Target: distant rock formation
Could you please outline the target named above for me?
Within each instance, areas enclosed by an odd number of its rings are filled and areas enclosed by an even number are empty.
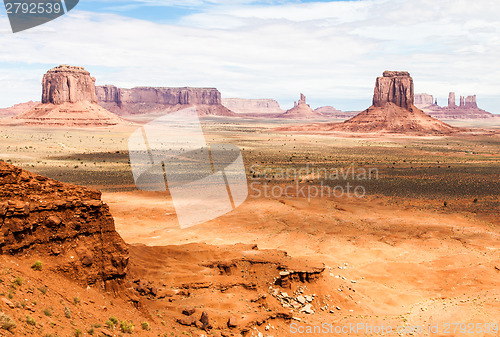
[[[456,107],[456,99],[455,94],[454,92],[450,92],[449,95],[448,102],[448,106],[451,108]]]
[[[61,65],[48,71],[44,76],[42,82],[42,103],[31,108],[12,118],[11,123],[30,125],[94,127],[99,126],[110,126],[120,124],[129,124],[114,114],[104,109],[97,104],[97,97],[95,91],[95,79],[82,67],[77,67],[65,65]]]
[[[97,97],[95,91],[95,78],[91,77],[89,72],[82,67],[65,65],[61,65],[48,71],[44,76],[42,82],[43,91],[42,92],[42,104],[50,104],[59,105],[67,102],[74,103],[85,101],[92,103],[97,103]]]
[[[30,109],[39,104],[40,104],[40,102],[28,101],[30,102],[20,103],[8,108],[4,108],[0,109],[0,118],[5,118],[15,116],[25,111]]]
[[[429,104],[428,100],[422,101],[422,103],[417,105],[416,106],[433,117],[441,120],[462,119],[481,119],[494,118],[494,115],[478,107],[476,95],[466,96],[460,96],[459,105],[456,104],[456,96],[454,92],[449,92],[448,107],[440,107],[435,101],[434,104]],[[428,94],[418,94],[415,95],[417,103],[417,97],[422,97]],[[422,100],[419,98],[418,103]]]
[[[301,93],[300,98],[298,102],[294,102],[294,107],[288,110],[284,113],[277,117],[284,118],[299,119],[306,118],[323,117],[327,117],[320,112],[314,110],[307,104],[305,95]]]
[[[315,109],[314,111],[322,114],[328,117],[339,119],[348,119],[353,117],[360,113],[360,111],[353,111],[345,112],[337,109],[331,106],[325,106]]]
[[[194,88],[140,87],[129,89],[118,88],[110,85],[96,87],[96,91],[99,104],[106,109],[122,116],[133,115],[162,113],[175,111],[193,106],[196,107],[201,115],[235,116],[234,113],[222,105],[221,93],[216,88]]]
[[[385,71],[382,77],[378,77],[376,81],[372,106],[354,117],[342,123],[330,123],[314,124],[303,126],[282,128],[281,131],[306,131],[310,132],[323,131],[334,131],[352,133],[392,133],[418,135],[439,135],[450,134],[459,130],[426,114],[414,106],[413,80],[408,72],[403,72]]]
[[[382,77],[377,77],[373,99],[373,107],[383,107],[388,103],[392,103],[407,110],[412,108],[414,100],[413,85],[413,80],[408,72],[398,71],[385,71]]]
[[[434,104],[434,100],[433,96],[425,93],[423,94],[415,94],[414,97],[414,104],[416,107],[421,109],[421,108],[433,105]]]
[[[284,112],[277,101],[273,99],[252,99],[230,98],[222,98],[222,105],[232,111],[236,113],[245,114],[279,114]]]
[[[36,256],[52,268],[63,273],[72,279],[85,284],[92,284],[123,279],[126,275],[129,256],[126,244],[116,231],[108,206],[101,201],[101,192],[56,181],[21,169],[0,161],[0,254]]]

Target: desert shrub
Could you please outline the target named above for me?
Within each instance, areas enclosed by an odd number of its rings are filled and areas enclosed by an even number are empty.
[[[31,268],[36,271],[41,271],[42,269],[42,262],[38,260],[36,261],[35,261],[33,265],[32,264]]]
[[[37,289],[43,294],[44,295],[45,295],[48,289],[46,286],[44,286]]]
[[[82,331],[80,329],[76,329],[74,333],[74,336],[77,337],[78,337],[82,336]]]
[[[70,309],[66,306],[65,305],[64,311],[65,317],[69,319],[70,317],[71,319],[72,314]]]
[[[74,301],[75,305],[79,304],[80,302],[80,301],[79,297],[74,297]]]
[[[133,332],[134,328],[134,324],[132,323],[133,322],[129,323],[126,321],[121,321],[120,324],[120,329],[123,333],[127,333],[131,334]]]
[[[14,286],[18,285],[16,286],[22,286],[24,284],[24,280],[20,277],[18,276],[17,278],[12,281],[12,285]]]
[[[148,322],[145,322],[141,323],[141,326],[143,330],[148,331],[151,329],[149,324]]]
[[[9,290],[8,297],[10,299],[12,299],[14,297],[14,293],[13,290]]]
[[[47,308],[43,310],[43,313],[47,316],[49,317],[52,316],[52,310],[49,308]]]
[[[116,317],[112,316],[109,318],[109,322],[110,321],[114,324],[112,325],[116,325],[120,322],[119,321]]]
[[[112,329],[116,326],[115,325],[112,321],[108,320],[105,322],[105,324],[108,328]]]
[[[4,330],[11,331],[16,327],[16,325],[12,318],[2,313],[0,315],[0,328]]]
[[[35,326],[36,325],[36,321],[30,316],[28,316],[30,315],[26,316],[26,323],[29,325]]]

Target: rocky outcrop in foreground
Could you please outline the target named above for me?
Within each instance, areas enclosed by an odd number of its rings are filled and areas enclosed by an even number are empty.
[[[175,111],[189,107],[195,106],[201,115],[210,115],[231,116],[235,115],[234,113],[222,105],[221,93],[216,88],[189,88],[141,87],[130,89],[117,88],[117,87],[111,85],[97,86],[96,90],[99,103],[102,107],[119,115],[132,115],[162,113]]]
[[[70,278],[86,284],[93,284],[125,278],[129,258],[127,246],[115,230],[114,222],[107,205],[102,202],[100,192],[56,181],[21,169],[0,161],[0,254],[36,256],[46,267],[62,272]]]
[[[97,97],[95,91],[95,79],[82,67],[78,67],[62,65],[50,70],[44,75],[42,83],[42,103],[35,106],[21,113],[13,118],[10,122],[14,124],[73,127],[74,126],[83,127],[90,127],[111,126],[121,124],[129,124],[114,114],[104,109],[97,104]]]
[[[252,99],[230,98],[224,99],[223,97],[222,103],[225,107],[232,111],[236,113],[247,114],[276,114],[283,113],[284,111],[276,100],[272,99]]]

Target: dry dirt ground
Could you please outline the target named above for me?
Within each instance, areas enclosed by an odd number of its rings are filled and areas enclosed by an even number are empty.
[[[378,327],[385,326],[385,336],[498,336],[493,332],[478,332],[478,323],[498,324],[500,319],[500,223],[498,216],[500,209],[500,137],[456,137],[392,138],[360,137],[354,139],[275,133],[276,121],[240,121],[215,119],[208,121],[205,127],[208,141],[233,143],[241,147],[247,168],[257,164],[275,173],[279,167],[301,168],[309,162],[322,167],[366,166],[379,168],[381,177],[375,181],[365,181],[367,194],[364,198],[332,197],[315,198],[251,196],[244,204],[227,215],[198,226],[183,230],[179,228],[171,199],[160,193],[138,191],[134,189],[128,164],[126,141],[130,129],[105,129],[98,131],[25,128],[1,130],[0,155],[17,166],[57,179],[104,190],[103,199],[110,207],[119,233],[131,245],[130,283],[148,280],[151,284],[142,284],[141,308],[136,309],[119,296],[79,288],[67,280],[56,281],[66,291],[50,300],[35,289],[46,284],[50,291],[55,278],[49,271],[38,274],[30,269],[34,257],[16,260],[2,256],[1,292],[8,295],[10,285],[17,275],[37,279],[34,292],[27,286],[17,286],[12,302],[25,298],[57,310],[56,319],[38,312],[36,318],[52,335],[71,336],[77,328],[87,335],[92,323],[101,326],[94,331],[100,333],[110,316],[135,321],[135,335],[168,336],[244,333],[249,336],[376,336]],[[208,333],[198,328],[176,324],[186,307],[195,307],[198,317],[203,310],[208,313],[214,328]],[[282,271],[299,271],[282,287],[274,283]],[[70,323],[64,316],[65,305],[82,316]],[[331,324],[329,333],[304,333],[323,323]],[[304,305],[297,305],[298,296],[303,296],[314,314],[300,312]],[[360,328],[358,332],[338,332],[350,324]],[[151,323],[152,331],[141,330],[140,321]],[[231,316],[239,328],[228,329],[227,322]],[[318,185],[317,179],[301,181],[308,186]],[[272,186],[287,186],[288,181],[271,182]],[[386,331],[389,326],[393,329],[403,328],[400,334]],[[25,328],[20,335],[37,335]],[[81,303],[75,305],[73,296],[81,298]],[[120,335],[119,329],[111,330],[112,335]],[[430,332],[428,325],[439,330]],[[49,328],[55,319],[56,328]]]

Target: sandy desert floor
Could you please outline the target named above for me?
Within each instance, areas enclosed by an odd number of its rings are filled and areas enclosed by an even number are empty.
[[[149,260],[146,246],[170,246],[203,243],[216,246],[238,244],[257,245],[259,249],[281,250],[298,259],[327,266],[320,278],[307,285],[305,293],[315,293],[314,314],[301,313],[292,308],[293,316],[301,320],[291,320],[297,328],[328,323],[337,326],[362,323],[377,326],[425,327],[412,335],[455,336],[495,336],[495,333],[466,332],[474,325],[459,326],[454,332],[454,324],[500,323],[500,150],[500,135],[486,136],[408,138],[404,137],[343,139],[319,135],[293,135],[273,132],[274,122],[241,121],[214,119],[204,125],[208,142],[225,142],[238,145],[242,150],[250,181],[253,177],[249,168],[253,165],[277,173],[280,168],[301,168],[308,164],[319,168],[374,167],[380,171],[379,179],[359,182],[368,191],[364,198],[333,197],[313,198],[276,196],[267,197],[251,195],[244,204],[226,215],[198,226],[181,230],[177,222],[172,200],[162,193],[137,191],[134,187],[128,162],[127,137],[133,129],[69,130],[29,128],[1,130],[0,156],[21,167],[62,181],[85,185],[103,190],[103,199],[110,207],[118,231],[128,244],[137,244],[132,253],[137,259],[136,269],[146,274],[162,275],[169,271],[168,267]],[[247,305],[245,301],[228,298],[216,301],[207,294],[197,292],[196,298],[186,299],[186,306],[197,300],[216,311],[244,314]],[[301,335],[292,331],[289,321],[277,321],[266,331],[267,323],[251,331],[249,335],[286,336]],[[319,180],[305,177],[299,183],[315,187]],[[269,181],[269,185],[284,187],[295,181]],[[296,291],[305,285],[295,281],[288,293]],[[429,333],[428,324],[439,325],[439,333]],[[378,334],[363,331],[352,335],[369,336]],[[341,333],[311,335],[347,335]],[[242,290],[240,296],[250,296]],[[446,323],[451,325],[446,334]]]

